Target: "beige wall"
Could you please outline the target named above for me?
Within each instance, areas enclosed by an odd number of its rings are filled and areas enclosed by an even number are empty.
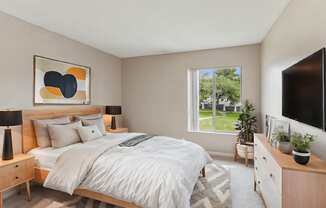
[[[251,45],[249,46],[237,47],[184,53],[123,59],[123,71],[122,75],[123,85],[123,112],[126,117],[129,128],[134,131],[139,131],[156,134],[165,135],[188,139],[201,145],[211,151],[227,153],[232,153],[232,145],[234,142],[234,135],[228,134],[191,133],[187,132],[187,69],[193,68],[227,66],[233,66],[237,65],[242,66],[242,99],[248,99],[256,105],[258,114],[260,111],[259,84],[260,52],[260,45]]]
[[[282,82],[281,72],[289,66],[318,50],[326,46],[326,11],[325,13],[326,4],[325,0],[293,0],[283,14],[275,24],[268,35],[265,39],[262,45],[262,61],[261,84],[262,89],[261,92],[262,116],[267,113],[277,117],[282,118]],[[321,130],[290,120],[291,124],[294,130],[304,133],[305,132],[317,135],[317,140],[313,147],[313,152],[326,159],[326,133]]]
[[[92,67],[91,76],[91,104],[96,105],[121,104],[121,60],[118,58],[77,42],[27,23],[13,17],[0,12],[0,23],[1,27],[0,38],[0,109],[15,108],[24,109],[33,107],[33,55],[40,55],[52,58]],[[15,141],[19,141],[19,128],[14,128]],[[2,130],[0,130],[0,154],[2,151]]]

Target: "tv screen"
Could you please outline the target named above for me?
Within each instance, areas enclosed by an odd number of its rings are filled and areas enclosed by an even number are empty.
[[[282,80],[283,84],[282,97],[282,112],[283,116],[299,121],[318,128],[325,129],[324,120],[325,117],[324,112],[324,69],[325,49],[322,49],[292,66],[282,72]]]

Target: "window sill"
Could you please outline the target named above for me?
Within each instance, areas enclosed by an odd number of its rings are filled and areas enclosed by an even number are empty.
[[[208,134],[223,135],[227,135],[236,136],[238,133],[238,131],[231,132],[223,131],[214,131],[216,132],[212,131],[213,132],[205,131],[196,131],[188,130],[188,133],[193,133]]]

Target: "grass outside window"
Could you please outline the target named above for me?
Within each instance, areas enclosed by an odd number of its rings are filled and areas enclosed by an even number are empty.
[[[200,110],[199,116],[200,114],[199,123],[200,131],[205,131],[209,132],[222,131],[231,132],[235,131],[235,124],[238,118],[240,113],[238,112],[232,112],[216,111],[216,125],[217,126],[213,127],[212,120],[213,119],[212,112],[211,110]]]

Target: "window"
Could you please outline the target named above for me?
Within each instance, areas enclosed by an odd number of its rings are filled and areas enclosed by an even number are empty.
[[[222,67],[220,68],[207,68],[192,70],[190,70],[188,75],[189,83],[188,87],[189,91],[189,120],[188,125],[191,131],[195,131],[214,132],[218,131],[227,132],[231,132],[235,131],[235,124],[239,116],[241,103],[240,104],[241,92],[241,67]]]

